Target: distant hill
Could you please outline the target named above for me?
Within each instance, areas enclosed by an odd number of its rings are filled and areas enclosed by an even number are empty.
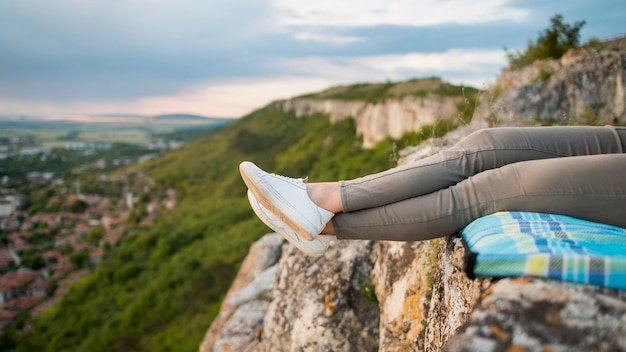
[[[147,117],[145,115],[137,114],[99,114],[94,116],[104,117],[119,118],[143,118]]]
[[[122,118],[149,118],[158,120],[161,119],[169,119],[167,120],[176,119],[192,120],[195,119],[203,120],[210,119],[220,119],[222,118],[209,117],[200,115],[192,114],[163,114],[151,116],[150,115],[134,114],[112,113],[114,114],[95,114],[90,116],[99,117]]]
[[[233,119],[223,118],[208,117],[204,116],[191,114],[160,114],[162,115],[157,115],[152,117],[153,120],[219,120],[226,120],[230,121]]]
[[[162,124],[178,124],[199,125],[203,125],[208,124],[218,126],[220,126],[231,122],[235,120],[231,118],[205,117],[200,115],[188,114],[163,114],[159,115],[153,116],[148,119],[151,123]]]
[[[115,114],[93,115],[84,114],[82,115],[42,115],[22,116],[0,115],[0,136],[23,135],[34,135],[39,143],[48,147],[58,147],[69,141],[96,142],[115,142],[135,144],[142,144],[149,143],[153,138],[166,139],[172,139],[178,141],[189,141],[210,134],[236,119],[206,117],[189,114],[172,114],[152,116],[127,114]]]
[[[135,114],[68,114],[46,115],[0,115],[0,121],[7,121],[15,123],[20,123],[35,122],[39,123],[56,122],[102,123],[140,123],[146,121],[180,122],[209,123],[214,123],[221,124],[233,121],[233,118],[209,117],[192,114],[163,114],[154,116]]]

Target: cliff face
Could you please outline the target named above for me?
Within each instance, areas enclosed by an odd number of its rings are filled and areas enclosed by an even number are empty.
[[[253,244],[223,302],[218,315],[214,320],[202,343],[201,351],[242,351],[251,350],[258,345],[258,338],[270,303],[273,297],[272,292],[277,270],[277,263],[281,255],[281,247],[285,241],[279,234],[268,234]]]
[[[505,70],[494,87],[483,95],[475,117],[487,120],[496,125],[507,124],[582,124],[602,125],[609,124],[626,124],[626,51],[599,51],[571,50],[559,60],[538,61],[531,65],[519,70]]]
[[[242,283],[228,293],[218,317],[212,324],[199,351],[264,351],[271,352],[279,350],[292,351],[304,350],[331,351],[374,350],[377,345],[379,322],[378,306],[375,302],[374,293],[366,294],[367,290],[374,290],[370,280],[373,260],[372,255],[373,242],[337,243],[321,258],[315,259],[304,255],[296,248],[286,243],[276,241],[277,234],[270,234],[261,239],[258,243],[271,243],[279,249],[273,259],[278,263],[270,267],[273,274],[273,285],[268,286],[254,278],[267,260],[257,260],[268,256],[257,253],[268,253],[264,245],[253,246],[235,283]],[[240,292],[255,292],[243,300],[236,299],[245,295]],[[251,310],[251,305],[257,309]]]
[[[462,101],[462,97],[418,97],[408,96],[401,99],[393,98],[377,103],[368,103],[361,101],[326,100],[310,99],[295,99],[278,102],[284,111],[293,110],[298,118],[316,113],[330,114],[331,122],[336,122],[350,117],[354,119],[357,133],[363,136],[363,144],[366,148],[371,147],[386,137],[399,138],[407,131],[418,131],[424,124],[434,124],[438,118],[454,118],[457,114],[457,104]]]
[[[532,350],[561,351],[595,350],[608,351],[626,350],[626,292],[540,279],[469,279],[461,269],[464,249],[458,237],[453,236],[422,242],[336,241],[322,258],[314,259],[306,256],[274,235],[265,236],[259,243],[275,238],[275,259],[265,259],[259,264],[244,264],[218,316],[209,329],[200,351],[473,351]],[[554,116],[566,116],[566,123],[626,123],[624,85],[626,65],[626,53],[607,51],[598,53],[571,53],[559,61],[543,62],[521,70],[505,72],[494,88],[483,94],[473,122],[449,133],[443,138],[405,149],[400,163],[422,158],[447,147],[477,129],[492,125],[532,125],[553,121]],[[368,104],[297,100],[281,103],[285,109],[294,109],[299,117],[316,112],[335,112],[334,119],[363,116]],[[265,258],[256,253],[263,245],[254,245],[248,258]],[[273,276],[273,286],[261,278]],[[549,76],[542,74],[547,66],[553,71]],[[546,79],[536,82],[536,74]]]

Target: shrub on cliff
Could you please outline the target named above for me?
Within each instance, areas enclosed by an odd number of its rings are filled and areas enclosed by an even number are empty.
[[[550,27],[541,32],[536,41],[530,40],[527,48],[522,52],[507,53],[510,65],[514,67],[521,67],[530,64],[539,59],[557,59],[563,56],[569,49],[577,47],[579,44],[581,28],[585,25],[585,21],[578,21],[571,25],[563,22],[563,15],[557,14],[550,19],[551,24]]]

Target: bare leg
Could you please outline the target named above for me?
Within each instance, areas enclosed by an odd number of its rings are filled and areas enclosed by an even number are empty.
[[[336,235],[334,225],[331,218],[331,221],[328,222],[325,227],[320,234],[323,235]]]
[[[311,183],[307,184],[307,190],[312,201],[321,207],[334,213],[338,213],[343,212],[343,207],[341,201],[340,186],[340,182],[322,182],[320,183]],[[335,235],[334,225],[330,220],[320,234],[327,235]]]
[[[307,184],[307,190],[311,200],[319,206],[334,213],[338,213],[343,211],[342,201],[341,203],[340,182],[322,182],[320,183],[311,183]]]

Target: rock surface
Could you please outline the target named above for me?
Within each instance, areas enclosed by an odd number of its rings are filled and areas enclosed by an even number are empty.
[[[378,243],[378,257],[373,274],[376,291],[380,304],[380,336],[378,348],[381,351],[402,351],[406,350],[427,351],[440,351],[446,342],[464,322],[480,292],[481,286],[480,281],[468,280],[465,274],[453,265],[452,255],[462,255],[463,248],[453,237],[446,239],[438,239],[420,242],[404,243],[382,241]]]
[[[273,233],[265,236],[253,244],[223,302],[218,315],[213,321],[201,345],[199,350],[203,352],[212,351],[240,351],[251,350],[258,342],[258,337],[267,309],[272,298],[272,291],[276,274],[277,263],[281,253],[281,247],[285,241],[280,235]]]
[[[320,258],[308,257],[290,244],[284,244],[281,251],[267,249],[267,243],[277,244],[276,234],[268,234],[253,245],[235,282],[236,286],[228,294],[219,315],[212,324],[199,351],[375,351],[378,345],[379,313],[370,277],[372,265],[372,248],[375,242],[337,243]],[[264,278],[271,276],[270,285]],[[262,263],[276,263],[269,266]]]
[[[279,263],[273,294],[274,298],[270,305],[263,324],[263,330],[258,351],[372,351],[377,350],[379,322],[378,306],[373,297],[366,294],[367,289],[371,289],[370,274],[372,263],[371,253],[374,242],[361,241],[353,243],[335,243],[323,257],[315,259],[304,255],[293,246],[287,245]]]
[[[447,350],[453,352],[468,351],[502,351],[506,350],[525,351],[626,351],[626,292],[598,288],[589,286],[535,279],[518,278],[501,280],[483,293],[483,299],[474,309],[469,321],[449,342]]]

